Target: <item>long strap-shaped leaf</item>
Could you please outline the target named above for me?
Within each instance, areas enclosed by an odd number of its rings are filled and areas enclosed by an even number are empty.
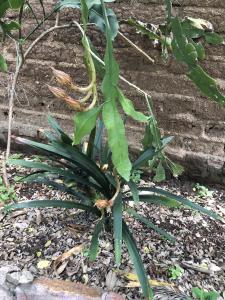
[[[102,217],[99,222],[95,225],[94,231],[92,237],[91,244],[89,252],[89,257],[91,261],[94,261],[96,258],[98,254],[99,242],[98,237],[99,239],[99,235],[102,230],[105,223],[105,219],[106,218]]]
[[[135,204],[138,205],[139,203],[139,194],[137,186],[134,181],[130,180],[128,183],[128,185],[130,189],[133,199]]]
[[[154,147],[151,147],[149,148],[142,153],[139,157],[133,164],[133,169],[137,169],[143,166],[146,162],[150,160],[155,156],[157,152]]]
[[[65,143],[71,145],[73,141],[72,140],[62,129],[58,123],[54,118],[49,115],[48,117],[48,121],[49,123],[57,134],[57,135],[61,136],[61,140]]]
[[[174,242],[176,241],[175,238],[162,229],[157,226],[152,222],[148,219],[139,214],[134,210],[130,208],[129,207],[126,211],[135,218],[143,223],[148,227],[152,229],[156,232],[161,235],[167,239],[172,242]]]
[[[79,200],[80,200],[90,203],[91,201],[92,200],[79,191],[76,191],[75,189],[68,187],[63,184],[58,183],[53,180],[49,180],[48,178],[39,178],[41,179],[36,179],[35,182],[47,185],[48,186],[50,186],[58,190],[61,190],[62,192],[70,194],[74,196]]]
[[[73,163],[78,166],[97,181],[103,188],[106,194],[106,195],[111,196],[109,190],[109,183],[105,175],[99,168],[95,163],[82,153],[76,148],[71,146],[54,142],[50,145],[40,143],[26,139],[18,138],[17,137],[16,141],[30,146],[36,149],[46,151],[44,152],[50,153],[63,158]]]
[[[123,207],[122,198],[121,194],[119,194],[115,201],[113,208],[113,217],[114,235],[115,254],[115,260],[117,265],[119,266],[121,262],[122,242],[122,219]]]
[[[69,170],[56,167],[42,163],[36,162],[17,159],[12,159],[7,161],[8,164],[23,166],[24,167],[34,169],[38,169],[42,172],[47,170],[48,173],[45,172],[46,176],[50,174],[56,174],[63,177],[64,179],[73,180],[77,183],[80,183],[86,186],[91,186],[101,191],[101,187],[89,181],[87,177],[85,178],[81,176],[79,176],[73,172]],[[26,178],[30,175],[27,176],[23,178]]]
[[[181,196],[179,196],[164,190],[156,187],[148,188],[143,187],[142,190],[145,190],[150,191],[156,194],[170,198],[172,200],[174,200],[192,209],[196,210],[209,216],[215,219],[220,220],[222,218],[212,211],[209,210]]]
[[[139,280],[143,291],[144,296],[149,300],[153,300],[153,295],[151,287],[150,287],[148,279],[142,262],[141,257],[138,250],[134,239],[126,223],[123,220],[123,240],[125,241],[128,251],[133,263]]]
[[[63,208],[70,209],[75,208],[94,213],[94,214],[99,215],[100,215],[100,211],[97,209],[93,207],[79,203],[74,202],[70,201],[50,200],[36,200],[32,201],[26,201],[6,206],[6,209],[13,210],[21,209],[26,208],[48,208],[52,207],[57,208]]]

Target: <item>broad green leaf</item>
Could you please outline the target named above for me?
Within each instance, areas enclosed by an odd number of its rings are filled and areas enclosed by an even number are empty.
[[[145,131],[144,136],[141,142],[142,142],[143,148],[145,150],[150,147],[153,146],[153,138],[150,128],[149,124],[148,123],[145,127]]]
[[[75,125],[74,142],[75,145],[80,144],[81,140],[88,134],[89,134],[96,125],[96,122],[99,114],[102,108],[102,106],[98,107],[95,107],[90,110],[84,112],[80,112],[75,115],[75,119],[74,121]]]
[[[129,159],[128,152],[128,145],[125,133],[125,128],[121,117],[117,109],[115,101],[111,99],[111,102],[106,102],[103,108],[103,119],[108,135],[108,142],[110,149],[112,152],[112,159],[113,163],[116,168],[117,172],[127,181],[129,181],[131,169],[132,168],[131,163]],[[106,100],[107,101],[107,97]]]
[[[220,35],[214,32],[206,32],[204,36],[207,43],[214,45],[218,45],[223,43],[224,42],[224,38]]]
[[[20,27],[19,23],[15,21],[12,21],[8,23],[3,23],[1,26],[4,32],[8,32],[9,34],[12,30],[16,30],[20,28]]]
[[[118,89],[119,99],[121,105],[126,115],[127,115],[133,118],[134,120],[142,122],[147,122],[149,119],[149,117],[144,115],[143,113],[139,112],[136,111],[133,105],[132,101],[126,98],[123,93],[120,89]]]
[[[99,234],[100,234],[103,228],[105,222],[105,218],[103,217],[102,217],[99,222],[95,225],[94,231],[92,237],[91,244],[89,252],[89,257],[91,261],[93,261],[97,258],[99,246],[99,242],[98,237],[99,239]]]
[[[123,223],[123,239],[125,242],[130,256],[135,268],[136,272],[137,275],[141,285],[144,296],[147,300],[153,300],[153,293],[148,280],[142,261],[138,250],[134,239],[126,223],[124,221]]]
[[[126,211],[135,218],[143,223],[150,228],[167,239],[172,242],[174,242],[176,241],[175,238],[162,229],[157,226],[148,219],[150,218],[145,218],[145,217],[139,214],[134,210],[130,208],[129,207]]]
[[[7,72],[8,69],[7,64],[5,59],[0,53],[0,71],[3,72]]]
[[[5,207],[9,210],[16,210],[26,208],[44,208],[49,207],[64,208],[68,209],[75,208],[94,213],[95,214],[99,215],[99,211],[96,208],[79,203],[74,202],[70,201],[50,200],[35,200],[33,201],[28,201],[20,202],[16,204],[8,205]]]
[[[164,0],[164,1],[166,8],[166,14],[167,22],[169,25],[172,15],[172,0]]]
[[[165,170],[162,164],[162,162],[159,162],[159,163],[156,169],[156,173],[153,179],[153,180],[157,182],[161,182],[165,180],[166,178]]]
[[[115,201],[113,208],[113,221],[114,235],[115,255],[115,259],[117,266],[119,266],[121,262],[121,255],[122,249],[121,251],[122,245],[122,217],[123,209],[122,198],[121,194],[119,194]]]
[[[220,92],[217,86],[217,85],[216,81],[205,72],[200,66],[195,66],[197,67],[192,68],[188,74],[187,76],[191,79],[200,90],[203,94],[209,97],[219,103],[223,106],[225,106],[225,98]]]
[[[107,26],[106,30],[107,42],[106,50],[104,59],[105,63],[105,68],[106,72],[103,80],[102,87],[102,91],[104,96],[104,100],[102,116],[103,116],[103,121],[107,130],[109,147],[112,152],[112,160],[115,167],[118,173],[127,181],[129,181],[130,174],[131,170],[131,163],[129,159],[128,152],[128,145],[125,133],[125,128],[121,117],[118,111],[116,101],[118,97],[118,91],[117,86],[119,79],[119,67],[113,55],[113,48],[111,38],[111,30],[108,23],[106,11],[104,11],[105,22]]]
[[[101,5],[94,5],[90,10],[89,19],[90,23],[95,23],[95,24],[102,32],[106,32],[106,25]],[[119,26],[117,18],[115,14],[112,9],[107,8],[106,10],[108,21],[109,22],[111,39],[114,40],[118,32]]]
[[[193,42],[193,44],[196,50],[198,55],[198,59],[200,60],[204,60],[206,57],[205,50],[201,42],[197,43]]]
[[[102,32],[106,32],[106,25],[102,8],[100,0],[88,0],[86,3],[89,10],[89,21],[90,23],[94,23]],[[111,32],[111,38],[112,40],[116,37],[119,27],[118,21],[116,16],[112,9],[107,8],[106,11],[107,16]],[[62,9],[66,7],[68,7],[80,9],[81,7],[81,1],[79,0],[60,0],[56,5],[56,9]],[[113,2],[115,1],[105,0],[104,2],[109,3],[109,2]],[[85,14],[86,14],[87,17],[87,11]]]

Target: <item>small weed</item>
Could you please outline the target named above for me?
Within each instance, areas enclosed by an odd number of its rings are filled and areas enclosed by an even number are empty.
[[[209,292],[197,287],[194,287],[192,290],[192,297],[193,295],[194,299],[203,300],[217,300],[219,297],[219,293],[215,291],[209,291]],[[189,300],[193,299],[191,298],[189,298]]]
[[[20,153],[13,153],[15,154],[11,154],[9,158],[12,159],[18,159],[22,158],[23,155]]]
[[[13,187],[11,187],[8,189],[4,186],[3,181],[1,175],[0,177],[0,202],[4,202],[2,203],[6,204],[11,201],[9,200],[14,200],[16,199],[16,195]]]
[[[43,162],[44,159],[43,156],[39,155],[33,155],[31,156],[32,160],[32,161],[37,162]]]
[[[207,198],[211,198],[213,195],[213,191],[211,191],[206,187],[204,185],[200,185],[198,182],[193,189],[195,191],[196,191],[198,197],[201,198],[205,199]]]
[[[134,170],[131,175],[131,179],[134,183],[138,184],[139,182],[140,184],[141,176],[143,172],[139,170]]]
[[[178,265],[176,265],[169,268],[170,275],[170,279],[176,280],[177,279],[181,278],[184,271],[183,268],[182,268]]]

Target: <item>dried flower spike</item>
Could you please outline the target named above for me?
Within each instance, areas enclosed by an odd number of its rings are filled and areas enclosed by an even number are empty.
[[[52,67],[51,68],[53,72],[53,74],[58,82],[63,85],[65,85],[69,87],[71,87],[71,85],[73,85],[72,79],[70,75],[62,71],[56,69]]]
[[[64,99],[69,96],[67,94],[63,89],[57,87],[51,86],[48,85],[49,90],[53,93],[54,96],[61,99]]]
[[[109,207],[109,201],[107,200],[102,199],[98,199],[95,203],[95,206],[100,210],[105,209]]]

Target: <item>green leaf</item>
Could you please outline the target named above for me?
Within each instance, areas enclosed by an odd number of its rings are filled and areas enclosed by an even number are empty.
[[[139,196],[140,202],[144,202],[154,204],[154,205],[165,206],[171,208],[179,208],[181,206],[179,202],[175,200],[168,197],[162,196],[155,194],[143,194],[145,195],[139,194]],[[143,188],[142,189],[143,191]]]
[[[99,246],[99,240],[98,240],[100,232],[102,231],[105,222],[105,218],[103,217],[102,217],[99,222],[95,225],[94,231],[92,237],[91,244],[89,252],[89,257],[91,261],[93,261],[97,258]]]
[[[54,118],[49,115],[48,116],[48,121],[51,126],[57,134],[59,136],[60,136],[62,141],[67,144],[72,145],[72,141],[73,142],[71,138],[64,132],[58,123]]]
[[[220,35],[214,32],[206,32],[204,35],[206,42],[213,45],[218,45],[223,43],[224,42],[224,38]]]
[[[219,103],[223,106],[225,106],[225,98],[220,92],[217,86],[217,85],[216,81],[205,72],[200,66],[195,66],[197,67],[192,68],[188,74],[187,76],[191,79],[200,90],[203,94],[209,97]]]
[[[138,169],[146,164],[148,161],[153,159],[154,157],[158,152],[159,151],[156,151],[154,147],[149,147],[151,148],[146,149],[133,164],[133,169]]]
[[[130,20],[125,21],[125,23],[133,27],[135,27],[138,32],[140,32],[145,35],[148,36],[149,39],[154,40],[160,40],[160,36],[155,33],[155,32],[151,30],[146,26],[148,25],[144,23],[133,19],[128,19]]]
[[[100,0],[89,0],[86,2],[89,10],[89,21],[90,23],[94,23],[102,32],[106,32],[106,25],[102,8]],[[107,8],[106,10],[106,14],[108,19],[109,24],[111,33],[111,38],[112,40],[116,37],[119,27],[118,21],[116,16],[112,9]],[[62,0],[57,3],[56,8],[57,9],[62,9],[66,7],[68,7],[80,9],[81,7],[81,1],[79,0]],[[104,2],[113,2],[115,1],[106,0]],[[85,8],[86,11],[85,14],[87,18],[87,11]]]
[[[53,142],[52,145],[43,144],[37,142],[22,138],[16,138],[15,141],[29,146],[35,149],[41,150],[50,154],[51,155],[53,154],[68,161],[73,163],[84,171],[90,176],[95,179],[98,184],[103,188],[106,196],[111,197],[109,187],[110,183],[109,182],[105,175],[99,168],[92,160],[82,153],[75,147],[62,143]],[[68,165],[69,168],[72,166]]]
[[[162,162],[159,162],[159,163],[156,169],[156,173],[153,179],[154,181],[159,182],[164,181],[166,178],[165,170],[162,164]]]
[[[174,242],[176,241],[175,238],[162,229],[157,226],[148,219],[139,214],[134,210],[130,208],[129,207],[126,211],[135,218],[143,223],[148,227],[153,230],[167,239],[172,242]]]
[[[95,23],[95,24],[102,32],[106,32],[106,24],[104,18],[102,7],[101,5],[95,5],[90,9],[90,13],[89,18],[90,23]],[[110,28],[110,32],[111,38],[113,41],[118,32],[119,26],[116,15],[115,14],[111,9],[107,8],[106,11],[107,16]]]
[[[0,71],[3,72],[7,72],[8,69],[7,64],[5,59],[0,53]]]
[[[179,164],[175,163],[170,160],[169,160],[166,158],[167,163],[174,177],[177,177],[183,174],[184,170],[183,166],[182,166]]]
[[[139,194],[137,186],[134,181],[130,180],[128,183],[128,185],[130,189],[133,199],[135,204],[138,205],[139,203]]]
[[[145,298],[149,300],[153,300],[153,293],[148,280],[141,258],[134,239],[128,228],[127,224],[123,221],[123,240],[125,241],[128,251],[133,263],[139,280],[142,288],[143,293]]]
[[[206,57],[205,50],[201,42],[197,43],[193,42],[193,44],[196,50],[198,55],[198,59],[200,60],[204,60]]]
[[[88,20],[89,14],[89,10],[87,5],[87,1],[85,0],[81,0],[81,8],[82,20],[84,28],[85,32],[86,31]]]
[[[87,177],[85,178],[76,174],[71,170],[65,169],[66,168],[53,167],[53,166],[42,163],[30,161],[15,159],[9,160],[7,160],[7,164],[16,165],[17,165],[28,168],[41,170],[39,171],[43,172],[44,171],[49,172],[45,175],[47,178],[47,175],[52,174],[56,174],[60,176],[65,180],[73,180],[76,182],[86,186],[93,186],[93,187],[98,189],[97,185],[90,182]],[[23,178],[26,180],[27,176]]]
[[[19,23],[15,21],[10,21],[12,22],[6,23],[1,24],[1,26],[4,32],[8,32],[9,34],[12,30],[16,30],[20,28],[20,24]]]
[[[18,9],[23,5],[24,1],[25,0],[8,0],[10,8],[14,9]]]
[[[122,214],[123,212],[122,197],[120,193],[117,197],[113,206],[113,218],[114,234],[115,252],[115,259],[117,266],[119,266],[121,262],[121,255],[122,249],[121,251],[122,245]]]
[[[118,90],[119,96],[119,100],[122,107],[126,115],[127,115],[133,118],[134,120],[142,122],[147,122],[149,119],[149,117],[144,115],[143,113],[139,112],[136,111],[133,105],[132,101],[126,98],[123,93],[119,88]]]
[[[95,107],[90,110],[84,112],[80,112],[75,115],[75,121],[74,119],[75,125],[74,144],[76,145],[80,143],[83,138],[92,131],[92,129],[96,126],[96,122],[99,114],[102,108],[102,106],[98,107]]]
[[[129,159],[128,150],[128,145],[125,133],[125,128],[121,117],[118,111],[116,101],[118,97],[118,93],[117,86],[119,79],[119,67],[113,55],[113,50],[111,38],[111,30],[108,23],[107,18],[106,12],[104,13],[105,21],[107,26],[106,31],[107,39],[107,43],[104,61],[105,61],[105,68],[106,72],[103,81],[102,86],[102,90],[104,97],[105,102],[103,108],[102,117],[103,115],[103,121],[107,130],[108,136],[108,141],[109,147],[112,152],[112,160],[115,167],[118,173],[127,181],[129,181],[131,169],[131,163]]]
[[[48,208],[46,207],[64,208],[68,209],[75,208],[79,209],[99,215],[99,210],[93,207],[79,203],[74,202],[70,201],[50,200],[35,200],[33,201],[26,201],[15,204],[9,205],[6,208],[10,210],[15,210],[27,208]]]
[[[113,163],[116,168],[117,172],[127,181],[129,181],[131,169],[132,168],[131,163],[129,159],[128,152],[128,145],[125,133],[125,128],[121,117],[117,109],[114,99],[111,99],[111,102],[105,102],[103,109],[103,119],[108,135],[108,142],[110,149],[112,152],[112,159]]]
[[[160,195],[167,197],[172,200],[174,200],[180,203],[185,206],[200,212],[205,214],[217,220],[221,220],[221,217],[219,216],[215,213],[214,212],[204,208],[196,203],[192,202],[189,200],[181,196],[176,195],[172,193],[165,191],[165,190],[153,187],[151,188],[147,188],[143,187],[142,190],[147,190],[157,194]]]

